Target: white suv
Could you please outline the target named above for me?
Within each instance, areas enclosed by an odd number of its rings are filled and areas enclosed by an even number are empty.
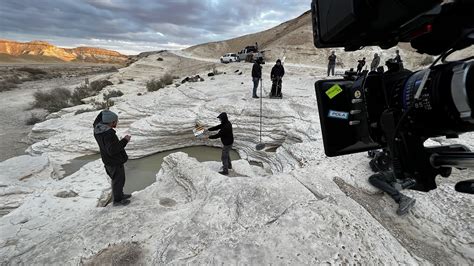
[[[228,53],[226,54],[220,58],[221,63],[226,63],[235,62],[239,61],[239,57],[234,53]]]

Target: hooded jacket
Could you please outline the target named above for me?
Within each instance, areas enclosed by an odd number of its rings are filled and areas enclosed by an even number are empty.
[[[380,57],[378,56],[376,57],[374,57],[371,64],[371,69],[374,70],[379,66],[380,62]]]
[[[271,76],[272,79],[276,77],[283,77],[285,73],[285,71],[283,65],[281,65],[275,64],[273,68],[272,67]],[[281,60],[277,60],[277,64],[279,61],[281,64]]]
[[[100,113],[95,120],[93,124],[94,128],[94,136],[99,146],[102,160],[105,165],[114,166],[121,165],[125,163],[128,159],[128,155],[124,149],[128,142],[126,139],[119,140],[114,129],[107,125],[102,122],[102,113]]]
[[[220,129],[220,130],[217,134],[210,136],[209,135],[209,139],[215,139],[220,138],[224,146],[232,145],[234,141],[232,125],[230,121],[229,121],[226,112],[222,113],[217,117],[221,120],[221,124],[217,126],[209,128],[208,130],[211,131],[215,131]]]
[[[257,62],[255,62],[252,68],[252,77],[255,78],[261,79],[262,75],[262,67],[259,62],[258,60]]]

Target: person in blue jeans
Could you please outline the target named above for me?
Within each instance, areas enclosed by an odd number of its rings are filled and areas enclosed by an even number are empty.
[[[257,95],[257,89],[260,81],[262,77],[262,67],[261,65],[262,61],[260,57],[254,64],[252,68],[252,73],[253,85],[253,98],[259,98]]]

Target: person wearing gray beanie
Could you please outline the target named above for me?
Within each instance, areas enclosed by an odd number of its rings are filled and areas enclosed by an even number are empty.
[[[113,112],[108,110],[104,110],[98,115],[93,124],[94,130],[94,136],[98,144],[107,175],[111,178],[112,182],[113,202],[114,206],[120,205],[124,206],[129,204],[131,195],[122,193],[125,182],[125,176],[124,163],[128,161],[128,156],[125,150],[125,147],[131,139],[131,135],[126,135],[123,139],[119,140],[114,129],[117,127],[118,121],[118,115]]]
[[[112,123],[116,121],[118,121],[118,116],[114,112],[107,110],[105,110],[101,112],[102,116],[102,121],[104,124],[108,124]]]

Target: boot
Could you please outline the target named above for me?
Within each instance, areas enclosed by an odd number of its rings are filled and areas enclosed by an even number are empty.
[[[131,201],[127,199],[123,199],[119,201],[114,201],[113,204],[113,206],[127,206],[130,202]]]
[[[219,174],[224,175],[228,175],[228,171],[220,171]]]
[[[402,194],[399,203],[399,207],[397,211],[397,214],[401,216],[407,214],[409,211],[414,205],[416,201],[415,199],[409,197]]]
[[[122,199],[122,200],[131,198],[132,195],[130,194],[123,194]]]

